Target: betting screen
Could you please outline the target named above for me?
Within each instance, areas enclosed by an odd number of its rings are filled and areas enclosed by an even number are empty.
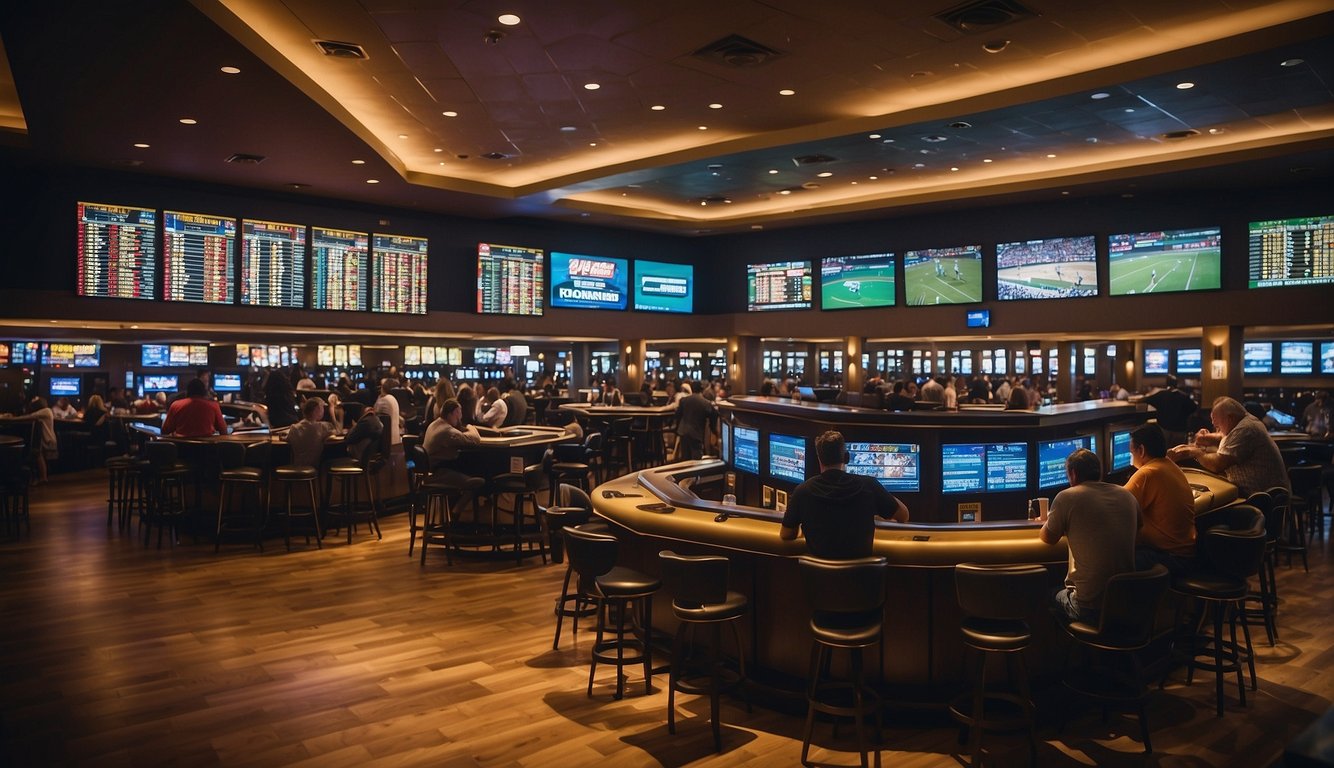
[[[1132,465],[1132,457],[1130,451],[1130,430],[1112,432],[1110,441],[1111,447],[1111,459],[1108,471],[1115,471],[1127,468]]]
[[[241,303],[246,305],[297,308],[304,308],[307,256],[306,227],[302,225],[253,220],[242,220],[241,285]]]
[[[367,233],[313,227],[312,232],[312,309],[366,311],[368,303],[367,277],[369,237]]]
[[[374,292],[371,310],[378,312],[412,314],[426,314],[427,308],[428,239],[424,238],[376,234],[373,238],[372,260],[374,277]]]
[[[635,259],[634,309],[641,311],[688,313],[693,312],[693,265],[666,263]]]
[[[806,440],[802,437],[777,434],[770,434],[769,439],[769,473],[771,477],[788,480],[799,483],[806,479]]]
[[[756,429],[737,426],[733,431],[733,439],[734,467],[738,470],[759,474],[759,435]]]
[[[1168,349],[1164,348],[1146,348],[1144,351],[1144,357],[1143,372],[1147,375],[1165,375],[1169,373],[1170,363],[1170,353]]]
[[[1244,342],[1243,347],[1243,374],[1268,374],[1273,372],[1273,342]]]
[[[93,343],[65,343],[43,342],[41,349],[43,365],[55,367],[90,367],[95,368],[100,365],[100,345]]]
[[[1200,348],[1180,348],[1176,350],[1176,373],[1183,374],[1193,373],[1197,374],[1202,372],[1202,360]]]
[[[1280,343],[1280,374],[1313,374],[1314,356],[1314,342],[1301,342],[1285,341]]]
[[[1027,485],[1027,443],[1000,443],[996,444],[945,444],[941,446],[942,492],[947,493],[1024,490]]]
[[[224,304],[233,303],[234,268],[232,256],[236,237],[236,220],[226,217],[171,211],[163,211],[163,254],[164,298],[169,301]]]
[[[551,256],[552,285],[551,290],[551,303],[553,307],[590,309],[623,310],[627,307],[627,295],[629,286],[627,261],[619,258],[587,256],[553,252]]]
[[[1334,283],[1334,215],[1252,222],[1249,226],[1249,288],[1257,288]]]
[[[812,290],[812,269],[809,260],[747,265],[747,275],[748,311],[807,309],[811,308]]]
[[[77,293],[84,296],[142,299],[156,299],[157,230],[155,210],[135,207],[79,202],[77,206],[78,222],[77,247]]]
[[[477,310],[478,314],[500,314],[542,316],[545,287],[544,278],[544,250],[486,243],[478,244]]]
[[[1038,488],[1047,488],[1067,484],[1065,465],[1067,457],[1076,450],[1081,449],[1094,450],[1093,436],[1088,435],[1079,437],[1055,441],[1044,441],[1038,443]]]
[[[919,492],[920,462],[920,446],[916,444],[848,442],[846,447],[849,457],[846,469],[848,473],[873,477],[889,492]]]

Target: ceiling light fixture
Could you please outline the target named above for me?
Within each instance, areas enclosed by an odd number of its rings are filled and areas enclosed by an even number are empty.
[[[784,195],[790,195],[792,191],[789,189],[784,189],[779,191],[779,194]]]
[[[521,22],[521,18],[517,15],[508,13],[497,16],[497,21],[501,24],[508,26],[513,26],[517,25]]]
[[[576,126],[567,125],[565,126],[561,126],[559,130],[563,132],[573,132],[577,130]]]
[[[768,173],[772,175],[777,174],[780,172],[776,169],[769,169]]]
[[[439,153],[443,152],[443,149],[438,147],[433,149],[433,152],[438,153]]]
[[[653,105],[649,108],[654,111],[663,111],[667,108],[663,105]]]
[[[193,125],[197,124],[197,120],[193,118],[181,118],[178,122],[185,125]]]
[[[228,74],[238,74],[242,71],[238,67],[232,66],[224,66],[220,68],[221,72]]]
[[[950,169],[952,172],[956,172],[960,170],[959,167],[951,167]]]
[[[592,82],[583,84],[583,89],[592,91],[600,89],[600,84],[595,82]]]
[[[817,173],[817,177],[822,178],[826,178],[831,177],[834,173],[827,171],[823,172]]]
[[[1056,156],[1056,154],[1054,154],[1050,153],[1045,156],[1048,158],[1055,158]]]
[[[591,147],[595,147],[598,146],[597,143],[598,142],[589,142],[589,146]]]
[[[878,180],[878,176],[869,176],[868,178],[873,181],[876,180]]]
[[[779,95],[784,96],[792,96],[796,94],[796,91],[792,89],[782,89],[779,91]]]
[[[398,138],[401,139],[407,139],[410,137],[406,134],[398,134]]]
[[[355,159],[350,162],[355,165],[364,165],[366,161],[358,159]]]
[[[880,134],[869,134],[868,138],[873,140],[882,138]]]
[[[1281,67],[1289,68],[1298,66],[1304,63],[1304,59],[1298,58],[1286,59],[1280,63]]]
[[[1004,39],[985,42],[982,46],[983,50],[990,54],[996,54],[1005,50],[1010,43],[1010,40]]]
[[[986,158],[981,161],[984,163],[991,163],[994,161],[990,158]]]
[[[698,130],[705,131],[703,130],[708,130],[708,127],[703,125],[699,125],[701,126],[698,126]]]
[[[376,179],[368,179],[367,178],[366,183],[371,184],[378,184],[380,180]]]
[[[1185,81],[1177,84],[1176,87],[1179,90],[1185,90],[1193,88],[1195,84],[1193,82]]]
[[[1110,94],[1106,92],[1097,92],[1092,94],[1091,94],[1090,98],[1094,100],[1100,100],[1105,99],[1110,97]]]
[[[150,147],[150,144],[146,143],[134,143],[133,146],[140,149],[145,149]]]
[[[441,115],[452,118],[457,117],[459,113],[457,111],[449,110],[447,111],[443,111]]]
[[[720,109],[724,106],[720,103],[711,103],[707,106],[711,109]]]

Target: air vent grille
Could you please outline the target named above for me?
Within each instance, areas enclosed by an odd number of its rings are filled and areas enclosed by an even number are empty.
[[[1024,19],[1036,17],[1038,14],[1012,0],[974,0],[938,14],[935,18],[964,33],[974,33],[989,30]]]
[[[710,62],[734,68],[751,68],[761,66],[785,55],[785,53],[739,35],[733,34],[715,41],[695,51],[691,56]]]
[[[370,57],[361,46],[353,43],[325,40],[313,40],[316,46],[324,55],[339,58],[366,60]]]
[[[793,163],[799,167],[824,164],[836,162],[836,158],[823,154],[810,154],[808,155],[803,155],[792,158]]]
[[[236,153],[226,158],[225,162],[230,163],[252,165],[257,165],[263,162],[266,158],[265,156],[243,153]]]

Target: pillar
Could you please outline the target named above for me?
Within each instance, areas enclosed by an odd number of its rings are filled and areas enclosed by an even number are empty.
[[[622,339],[618,341],[618,351],[620,355],[620,363],[618,375],[618,385],[622,392],[639,392],[644,378],[643,362],[645,358],[646,346],[646,339]]]
[[[591,344],[586,342],[574,343],[571,352],[566,361],[566,370],[569,377],[569,387],[572,395],[574,390],[592,387],[590,371],[591,359]]]
[[[744,394],[757,392],[763,377],[761,339],[757,336],[737,336],[728,338],[726,348],[728,359],[728,378],[734,394]]]
[[[865,338],[853,336],[844,338],[844,363],[843,388],[844,392],[858,393],[862,391],[866,378],[866,373],[862,365],[862,354],[865,343]]]
[[[1242,401],[1242,362],[1243,326],[1205,326],[1202,333],[1201,348],[1202,367],[1199,403],[1204,408],[1210,408],[1215,399],[1225,396]]]

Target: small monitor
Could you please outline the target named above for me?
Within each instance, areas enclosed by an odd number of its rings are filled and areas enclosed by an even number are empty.
[[[850,442],[845,445],[848,453],[847,473],[874,477],[886,490],[896,493],[914,493],[920,491],[920,445],[904,443]]]
[[[1171,358],[1169,350],[1165,348],[1146,348],[1144,351],[1144,363],[1143,372],[1147,375],[1167,375],[1170,371],[1170,362]]]
[[[1273,342],[1244,342],[1243,347],[1243,374],[1271,374],[1273,370]]]
[[[966,315],[966,323],[968,328],[986,328],[990,327],[990,309],[970,310]]]
[[[769,435],[769,475],[773,478],[787,480],[798,483],[803,482],[806,478],[806,464],[807,442],[803,437],[773,433]]]
[[[142,377],[142,387],[145,392],[175,392],[179,390],[179,376],[172,374],[147,374]]]
[[[738,470],[759,474],[759,434],[757,429],[736,426],[733,430],[733,447],[734,457],[733,466]]]
[[[1094,437],[1089,435],[1053,441],[1039,441],[1038,446],[1038,488],[1043,489],[1067,484],[1065,461],[1070,454],[1079,449],[1094,450]]]
[[[1279,360],[1280,374],[1312,374],[1314,359],[1314,342],[1283,341],[1279,345],[1280,351]]]
[[[241,391],[242,381],[241,373],[218,373],[213,376],[213,388],[216,392],[223,393],[236,393]]]
[[[1025,490],[1027,486],[1027,443],[998,443],[994,444],[945,444],[941,446],[942,493],[988,492]]]
[[[1326,375],[1334,374],[1334,342],[1322,342],[1320,345],[1320,373]]]
[[[1132,467],[1132,459],[1130,451],[1130,440],[1131,430],[1114,430],[1111,434],[1110,440],[1111,450],[1111,457],[1108,470],[1114,472]]]
[[[250,353],[250,346],[246,344],[235,344],[236,352],[236,364],[239,366],[249,366],[251,362]]]
[[[1176,350],[1176,372],[1179,374],[1198,374],[1202,372],[1201,348],[1180,348]]]
[[[80,377],[74,376],[68,377],[58,376],[50,378],[49,385],[49,392],[52,397],[76,397],[80,395],[81,389],[81,382]]]
[[[422,364],[422,360],[421,353],[422,347],[418,345],[408,345],[404,347],[404,366],[414,366]]]

